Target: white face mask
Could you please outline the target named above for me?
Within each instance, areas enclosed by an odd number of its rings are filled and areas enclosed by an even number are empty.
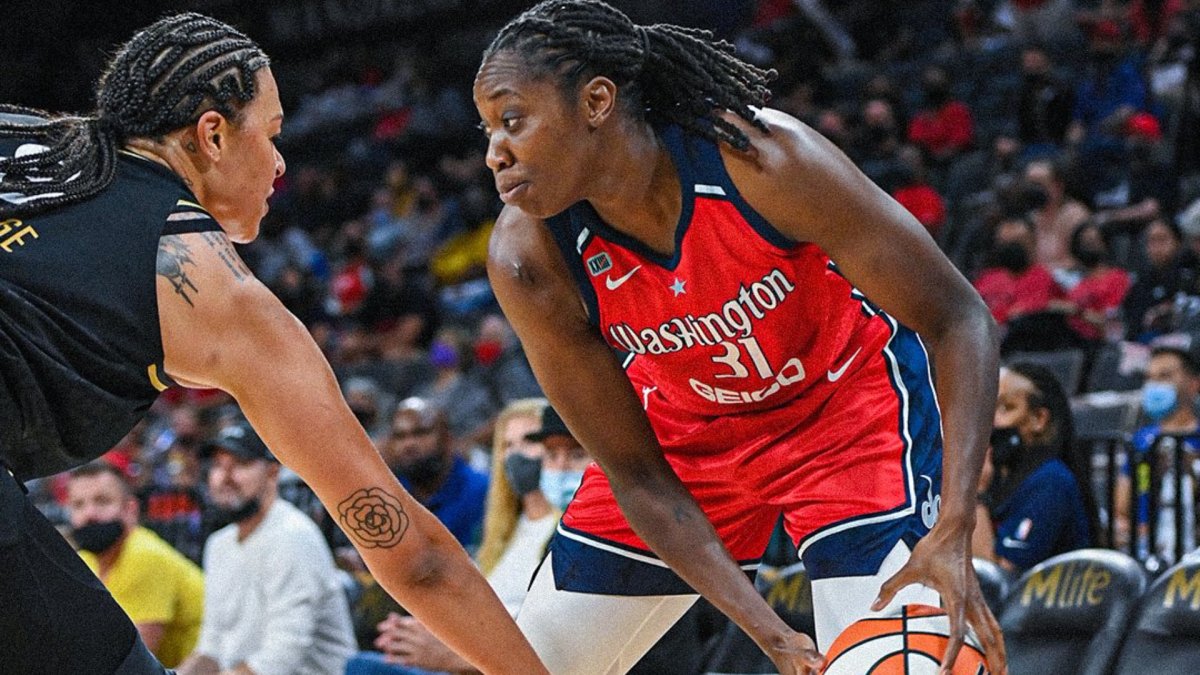
[[[539,487],[549,502],[560,511],[564,511],[582,482],[583,471],[557,470],[543,468],[540,476]]]

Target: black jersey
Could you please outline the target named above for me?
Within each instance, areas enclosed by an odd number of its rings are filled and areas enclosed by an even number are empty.
[[[90,460],[109,450],[142,418],[159,393],[171,383],[164,371],[156,289],[156,262],[160,235],[220,230],[179,177],[164,166],[131,153],[121,152],[114,180],[105,190],[90,199],[27,218],[0,221],[0,455],[21,479],[60,472]],[[14,140],[0,142],[0,155],[22,154],[37,147]],[[22,195],[0,194],[0,200],[21,201]]]

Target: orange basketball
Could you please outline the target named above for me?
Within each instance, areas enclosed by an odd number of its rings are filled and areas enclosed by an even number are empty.
[[[836,639],[826,654],[827,664],[824,675],[937,675],[941,658],[948,644],[949,620],[942,609],[926,605],[912,604],[903,606],[899,616],[862,619],[847,627]],[[984,653],[974,636],[969,631],[953,668],[953,675],[988,675]]]

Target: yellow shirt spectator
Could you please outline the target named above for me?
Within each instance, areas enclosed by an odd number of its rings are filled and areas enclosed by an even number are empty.
[[[176,667],[193,649],[198,639],[203,610],[203,574],[198,567],[151,531],[140,526],[131,530],[116,560],[102,580],[119,605],[126,611],[135,624],[161,624],[165,627],[162,637],[153,653],[167,667]],[[99,573],[97,557],[89,552],[80,550],[80,555],[93,571]]]

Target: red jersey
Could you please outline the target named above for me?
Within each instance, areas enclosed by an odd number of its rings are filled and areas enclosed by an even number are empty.
[[[808,394],[812,405],[804,405],[802,414],[815,412],[833,389],[830,385],[850,373],[886,346],[895,326],[844,279],[824,251],[814,244],[793,242],[770,225],[743,200],[727,174],[716,144],[672,127],[661,133],[682,183],[683,202],[672,256],[664,256],[605,224],[587,202],[578,203],[548,222],[579,284],[593,321],[610,345],[637,358],[640,372],[673,407],[695,414],[716,416],[773,409]]]

